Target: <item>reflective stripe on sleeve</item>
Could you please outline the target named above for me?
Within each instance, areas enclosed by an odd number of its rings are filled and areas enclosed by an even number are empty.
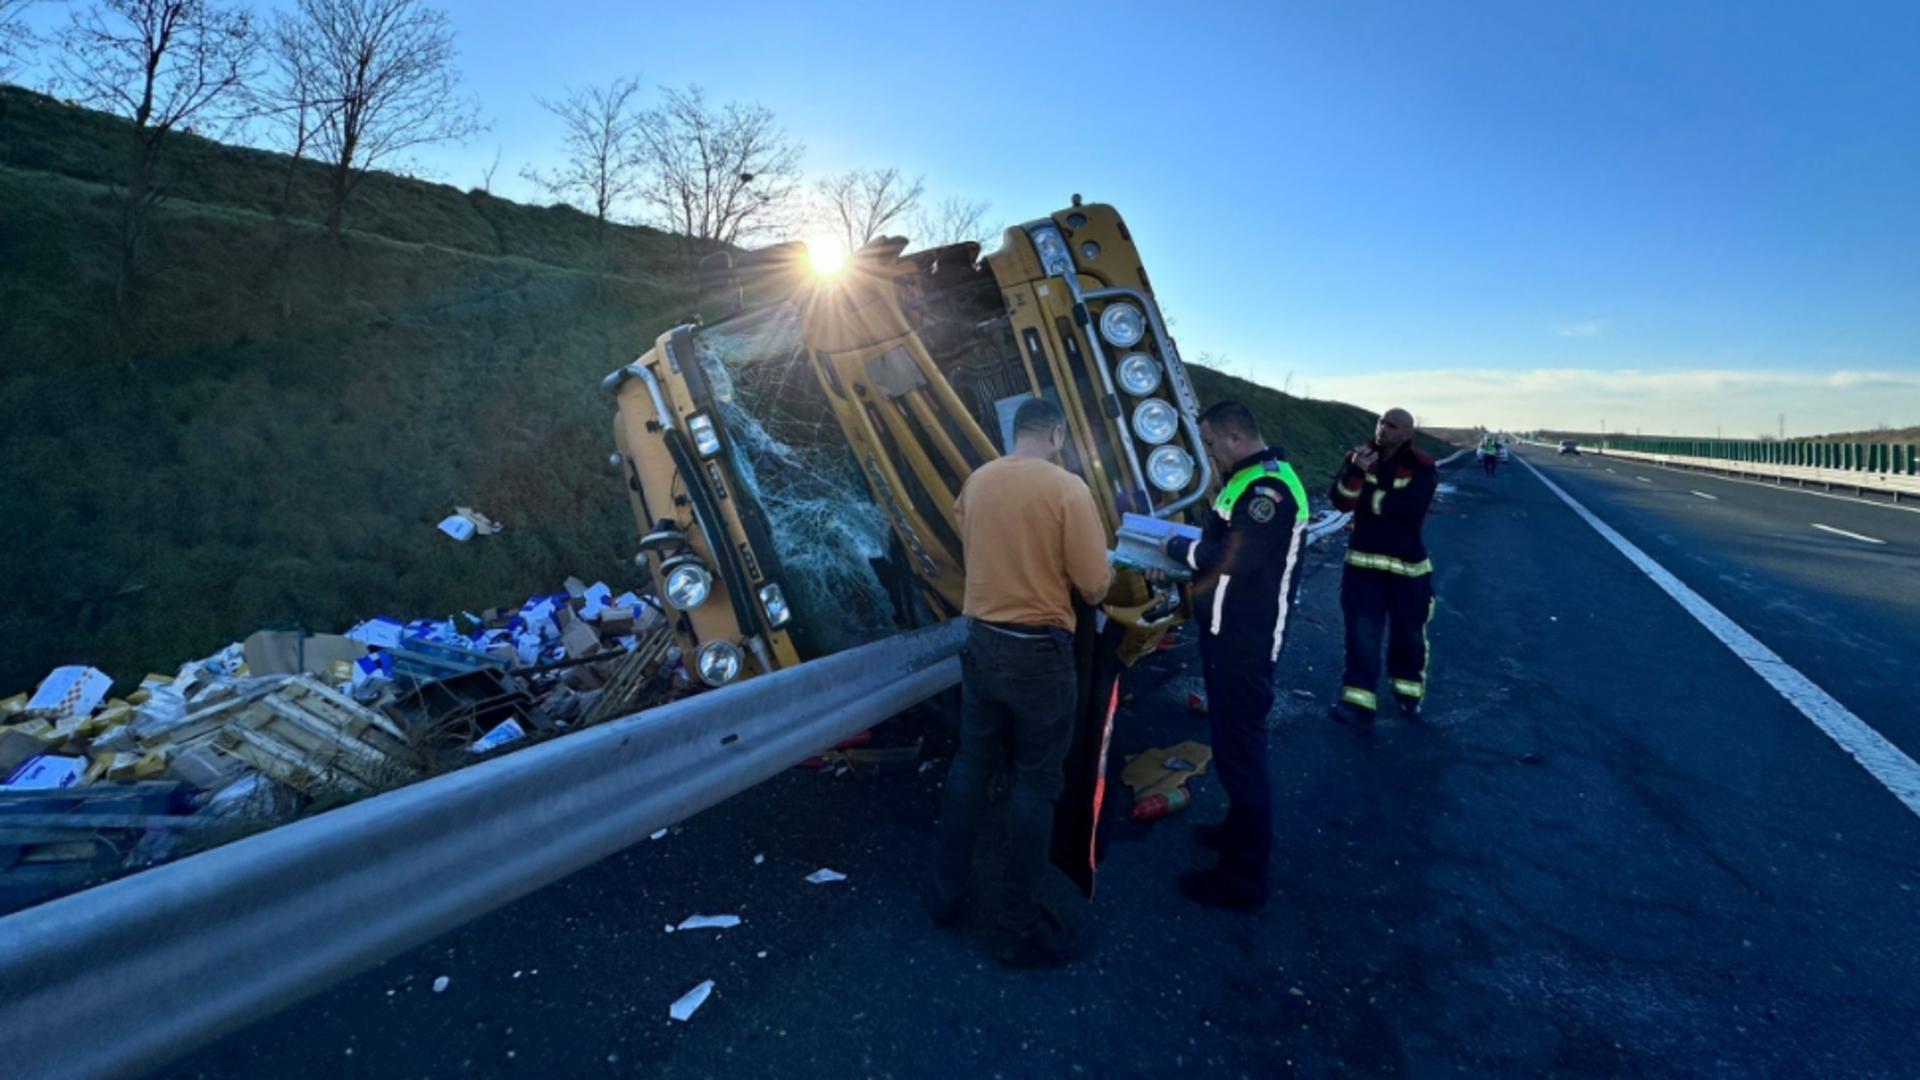
[[[1290,607],[1292,581],[1306,530],[1296,528],[1288,550],[1287,557],[1280,584],[1270,660],[1276,661],[1282,649],[1286,625]]]
[[[1345,560],[1348,565],[1389,572],[1409,577],[1425,576],[1432,573],[1433,569],[1430,559],[1424,559],[1418,563],[1410,563],[1393,557],[1368,553],[1349,549]]]

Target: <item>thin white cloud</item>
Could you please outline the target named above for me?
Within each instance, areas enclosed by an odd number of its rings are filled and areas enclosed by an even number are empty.
[[[1607,330],[1609,319],[1591,319],[1557,327],[1554,332],[1562,338],[1588,338],[1600,336]]]
[[[1604,419],[1610,430],[1707,434],[1747,437],[1778,431],[1779,415],[1786,415],[1788,435],[1867,429],[1883,423],[1899,427],[1920,423],[1920,371],[1869,371],[1795,372],[1719,369],[1672,370],[1553,368],[1512,370],[1478,368],[1379,372],[1313,378],[1315,397],[1352,402],[1376,410],[1392,406],[1408,407],[1424,423],[1446,426],[1485,424],[1508,427],[1595,430]]]

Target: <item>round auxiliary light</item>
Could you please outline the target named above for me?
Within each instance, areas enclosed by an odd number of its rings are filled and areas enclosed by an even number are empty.
[[[1132,428],[1140,438],[1149,443],[1157,445],[1168,441],[1174,437],[1178,428],[1178,415],[1174,407],[1162,399],[1150,398],[1139,403],[1132,416]]]
[[[719,687],[728,684],[738,676],[743,665],[743,655],[741,649],[732,642],[723,640],[710,642],[702,646],[697,653],[696,661],[701,679],[710,686]]]
[[[709,598],[712,586],[712,574],[704,567],[696,562],[688,561],[674,567],[666,574],[664,591],[666,600],[678,610],[687,611],[699,606]]]
[[[1177,446],[1161,446],[1148,455],[1147,470],[1150,482],[1162,492],[1173,493],[1183,490],[1191,483],[1195,472],[1195,460],[1183,449]]]
[[[1146,321],[1140,309],[1132,304],[1123,301],[1114,303],[1105,308],[1100,317],[1101,334],[1110,344],[1123,349],[1137,344],[1143,337],[1146,329]]]
[[[1162,378],[1162,369],[1155,358],[1145,353],[1131,353],[1121,359],[1117,367],[1117,380],[1126,392],[1136,397],[1144,397],[1154,392],[1160,385]]]

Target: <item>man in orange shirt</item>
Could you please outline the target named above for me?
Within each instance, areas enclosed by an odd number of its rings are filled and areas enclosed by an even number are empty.
[[[1022,403],[1014,415],[1012,452],[971,473],[956,504],[967,574],[962,608],[970,623],[963,653],[961,743],[947,778],[941,813],[939,862],[929,899],[936,922],[957,920],[994,764],[1012,750],[1014,773],[1007,813],[1007,855],[996,958],[1011,966],[1047,966],[1069,960],[1072,934],[1040,903],[1039,885],[1048,857],[1054,813],[1064,782],[1064,760],[1071,743],[1079,693],[1072,642],[1075,621],[1072,592],[1091,605],[1102,601],[1111,583],[1104,527],[1086,483],[1052,462],[1066,440],[1065,416],[1058,405],[1037,397]]]

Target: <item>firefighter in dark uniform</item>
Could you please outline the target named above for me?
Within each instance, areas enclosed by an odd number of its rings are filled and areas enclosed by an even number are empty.
[[[1345,667],[1340,699],[1328,707],[1333,719],[1356,726],[1370,725],[1375,717],[1383,638],[1386,646],[1387,673],[1403,718],[1418,721],[1426,692],[1428,660],[1427,628],[1435,605],[1431,566],[1421,533],[1438,484],[1435,460],[1412,445],[1414,419],[1403,409],[1391,409],[1379,418],[1374,439],[1350,452],[1330,492],[1335,508],[1353,513],[1353,528],[1341,585],[1341,604],[1345,625]]]
[[[1203,443],[1224,482],[1197,542],[1175,537],[1167,542],[1166,555],[1193,571],[1193,606],[1199,633],[1214,762],[1230,806],[1222,824],[1195,826],[1196,842],[1221,853],[1216,868],[1182,875],[1180,891],[1196,902],[1241,911],[1259,911],[1268,899],[1273,823],[1266,720],[1274,701],[1274,671],[1284,643],[1287,620],[1298,592],[1307,507],[1305,492],[1281,451],[1266,445],[1248,408],[1229,400],[1210,407],[1199,419]]]

